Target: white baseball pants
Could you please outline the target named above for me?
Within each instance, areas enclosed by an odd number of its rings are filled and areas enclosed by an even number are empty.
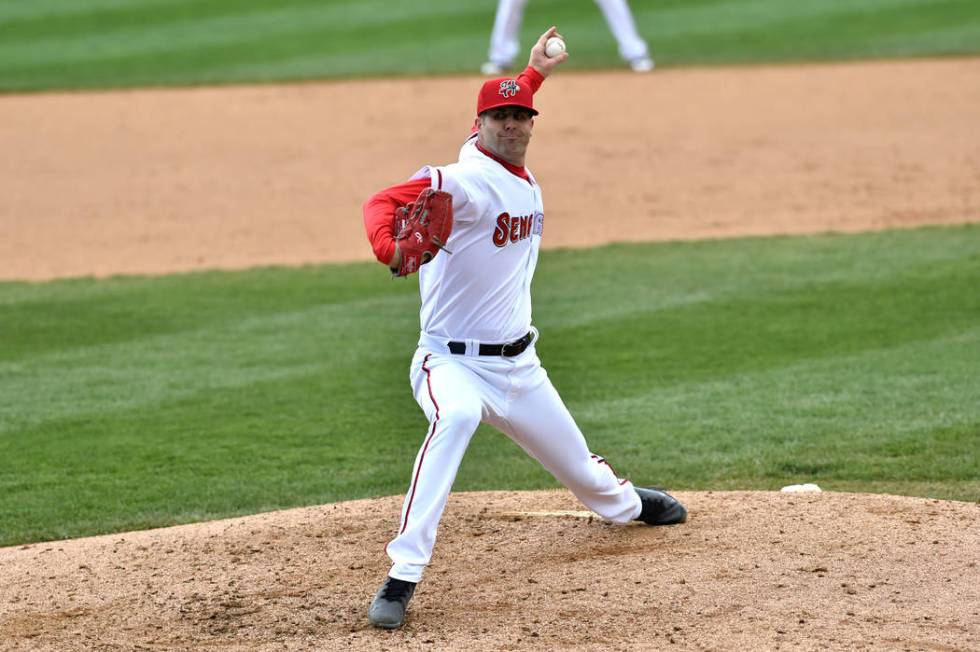
[[[504,68],[511,68],[520,49],[519,33],[527,0],[499,0],[492,30],[488,60]],[[619,54],[625,61],[631,61],[649,56],[647,43],[638,33],[632,13],[626,0],[595,0],[603,14],[610,30],[617,42]]]
[[[403,503],[399,532],[385,549],[393,563],[389,576],[406,581],[419,582],[432,555],[438,525],[463,456],[480,421],[496,426],[536,459],[587,507],[609,521],[623,525],[640,516],[641,502],[629,481],[619,479],[603,458],[590,452],[584,438],[541,365],[533,345],[516,357],[474,355],[480,344],[468,340],[466,355],[449,354],[445,341],[423,335],[411,366],[410,377],[415,398],[429,419],[429,427],[414,464],[410,486]]]

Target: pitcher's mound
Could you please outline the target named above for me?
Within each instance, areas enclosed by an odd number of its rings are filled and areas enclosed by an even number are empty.
[[[436,555],[412,602],[406,627],[394,632],[372,629],[365,612],[388,567],[383,548],[396,529],[401,500],[397,497],[341,503],[174,528],[0,549],[0,646],[4,649],[233,649],[252,650],[425,649],[429,650],[678,649],[977,649],[980,645],[980,507],[974,504],[880,495],[747,492],[674,492],[691,510],[687,524],[667,527],[613,526],[589,516],[567,491],[453,493],[443,520]]]

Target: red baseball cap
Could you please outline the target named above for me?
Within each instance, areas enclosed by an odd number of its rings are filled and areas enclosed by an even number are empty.
[[[528,109],[532,115],[537,115],[538,111],[533,108],[533,94],[529,85],[522,85],[512,78],[499,78],[489,80],[484,83],[478,97],[477,116],[488,110],[503,106],[518,106]]]

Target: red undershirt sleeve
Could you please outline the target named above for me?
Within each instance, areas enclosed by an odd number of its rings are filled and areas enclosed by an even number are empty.
[[[422,191],[431,186],[431,178],[425,177],[418,179],[410,180],[382,190],[374,194],[364,203],[362,208],[365,230],[375,256],[381,263],[388,264],[395,255],[394,213],[396,209],[415,200]]]
[[[523,82],[528,84],[531,89],[532,94],[537,92],[545,79],[539,72],[529,65],[520,74],[516,79],[519,84]]]

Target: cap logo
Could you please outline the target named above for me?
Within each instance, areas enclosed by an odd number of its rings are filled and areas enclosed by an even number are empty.
[[[501,81],[499,89],[499,94],[504,98],[515,97],[520,90],[520,87],[516,81],[512,79]]]

